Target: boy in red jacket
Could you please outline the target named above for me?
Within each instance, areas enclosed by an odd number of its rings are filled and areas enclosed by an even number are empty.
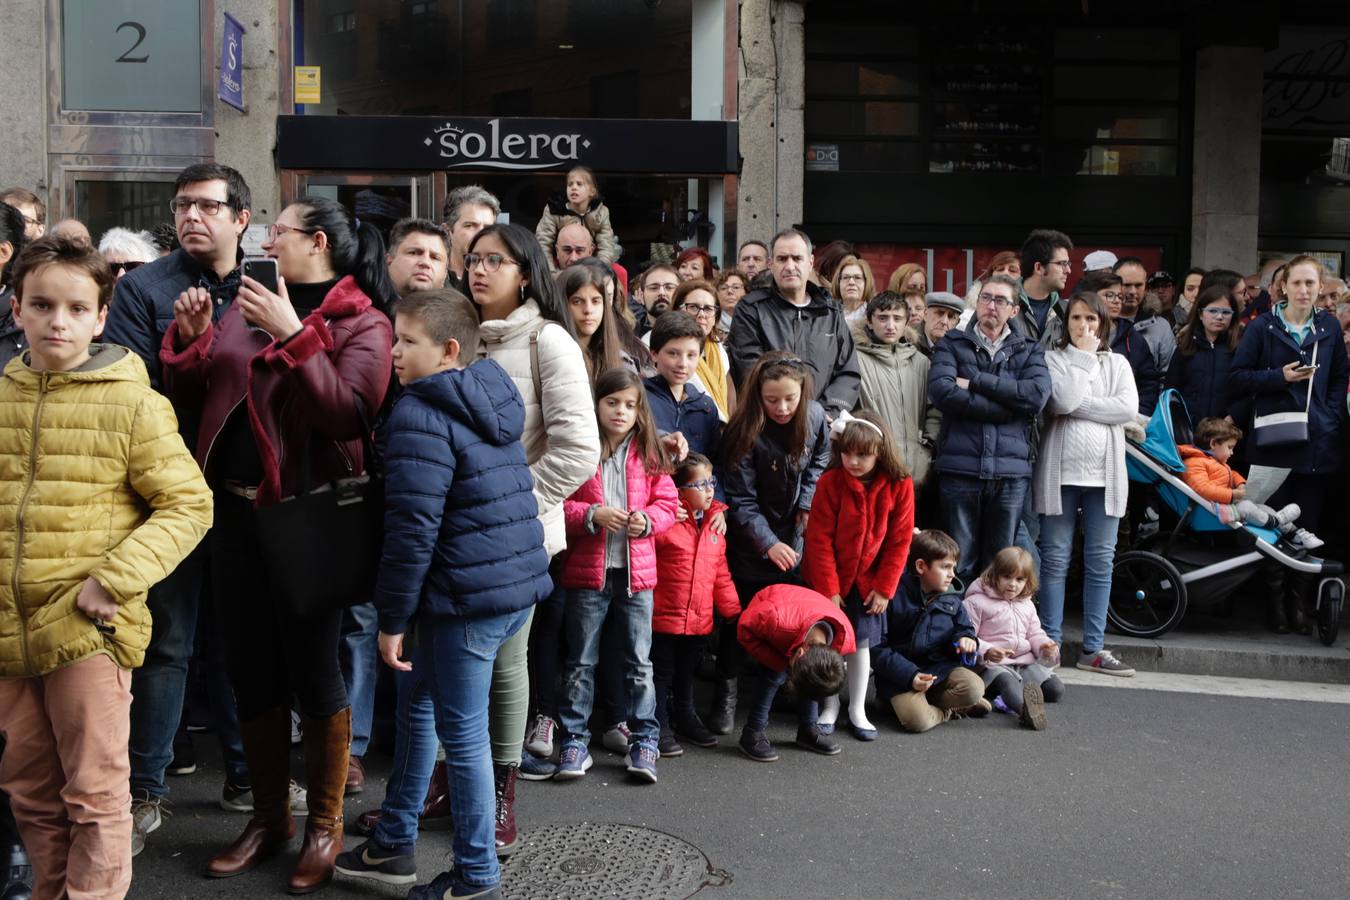
[[[816,722],[819,700],[838,692],[846,675],[843,655],[856,652],[854,632],[846,616],[831,600],[808,588],[786,584],[768,586],[756,594],[741,616],[737,630],[738,639],[750,657],[762,667],[757,676],[750,711],[739,741],[741,752],[754,761],[771,762],[779,758],[765,734],[771,704],[781,684],[790,681],[799,699],[797,745],[824,755],[837,755],[841,748],[819,732]]]
[[[659,748],[662,757],[681,756],[684,751],[676,736],[695,746],[709,748],[719,745],[716,736],[706,727],[695,710],[693,693],[694,675],[704,637],[712,632],[714,609],[731,623],[741,610],[726,558],[726,535],[717,533],[708,523],[728,507],[714,498],[715,482],[711,460],[692,450],[676,467],[674,477],[685,517],[656,538],[658,577],[654,595],[652,655],[656,693],[656,715],[661,727]],[[670,714],[667,698],[673,687],[674,715]]]

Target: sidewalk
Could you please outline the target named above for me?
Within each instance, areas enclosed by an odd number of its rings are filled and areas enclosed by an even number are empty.
[[[1343,628],[1334,645],[1326,648],[1314,635],[1273,634],[1250,612],[1239,611],[1230,619],[1217,618],[1192,608],[1177,629],[1155,640],[1129,638],[1107,631],[1106,646],[1139,672],[1158,672],[1344,684],[1350,684],[1350,629]],[[1074,660],[1081,649],[1081,607],[1075,613],[1066,613],[1063,659]]]

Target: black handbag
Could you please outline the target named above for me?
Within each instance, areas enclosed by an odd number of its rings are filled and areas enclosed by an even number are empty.
[[[275,601],[286,605],[296,617],[305,618],[372,601],[382,547],[384,511],[384,481],[373,443],[372,429],[359,396],[355,403],[362,425],[366,473],[311,489],[311,462],[308,437],[305,443],[298,493],[273,505],[256,509],[256,524],[260,548]]]

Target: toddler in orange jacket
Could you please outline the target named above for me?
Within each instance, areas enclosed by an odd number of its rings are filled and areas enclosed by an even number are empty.
[[[1242,434],[1241,430],[1225,419],[1207,418],[1201,420],[1194,429],[1194,445],[1179,445],[1179,450],[1185,465],[1182,480],[1204,499],[1215,505],[1213,511],[1224,523],[1236,521],[1277,530],[1294,546],[1310,550],[1321,546],[1325,543],[1314,534],[1293,524],[1301,513],[1297,504],[1290,504],[1279,510],[1246,499],[1245,478],[1231,469],[1228,463]]]

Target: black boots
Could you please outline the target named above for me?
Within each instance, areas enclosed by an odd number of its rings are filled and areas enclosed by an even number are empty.
[[[737,700],[738,688],[738,678],[721,679],[716,683],[715,692],[711,713],[706,722],[708,729],[716,734],[722,735],[729,734],[732,729]]]

